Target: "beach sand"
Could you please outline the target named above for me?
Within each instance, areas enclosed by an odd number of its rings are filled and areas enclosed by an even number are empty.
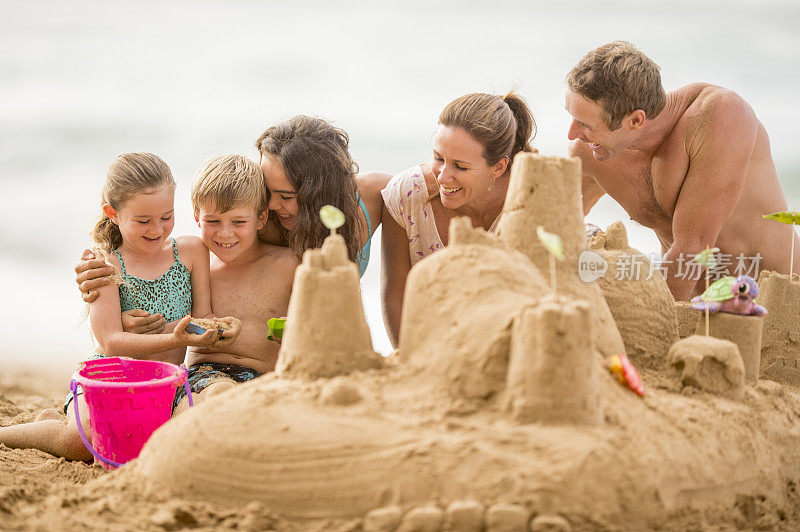
[[[281,520],[257,503],[237,509],[200,502],[154,496],[142,497],[136,488],[119,479],[119,473],[110,473],[98,465],[67,461],[37,450],[8,448],[0,444],[0,531],[26,530],[80,530],[103,531],[174,530],[188,528],[200,530],[353,530],[356,523],[346,520],[321,520],[315,523],[298,523]],[[32,421],[41,410],[47,408],[61,409],[68,385],[70,373],[63,368],[51,369],[4,363],[0,370],[0,426]]]
[[[224,501],[214,504],[195,499],[142,494],[138,486],[130,484],[120,472],[107,472],[98,465],[69,462],[35,450],[13,450],[0,446],[0,530],[173,530],[185,529],[208,530],[327,530],[354,531],[363,529],[364,518],[285,519],[258,502],[237,506]],[[649,522],[648,528],[659,530],[796,530],[800,519],[800,488],[787,476],[787,482],[778,488],[786,495],[780,502],[767,495],[741,495],[733,498],[733,504],[701,504],[705,497],[698,494],[697,505],[687,504],[664,514],[662,519]],[[26,368],[3,367],[0,379],[0,426],[30,420],[43,408],[61,406],[67,378],[62,372],[43,373]],[[684,413],[672,412],[677,426],[686,422],[687,428],[660,434],[663,446],[684,445],[685,430],[695,433],[713,429],[719,419],[702,421],[697,414],[699,404],[713,400],[710,395],[691,390],[685,393],[685,404],[693,406]],[[752,390],[744,403],[765,417],[765,424],[781,424],[780,417],[800,415],[800,390],[786,390],[796,404],[794,412],[774,408],[775,383],[762,381],[761,386]],[[607,521],[569,516],[573,530],[622,530],[625,526]],[[575,433],[551,429],[547,440],[569,435],[575,446]],[[671,394],[657,391],[650,405],[661,403]],[[609,489],[604,481],[593,487],[599,495]],[[717,405],[723,417],[726,405],[718,400]],[[545,464],[544,474],[557,474],[555,467],[548,471]],[[611,415],[616,424],[623,411]],[[696,451],[704,454],[712,449]]]

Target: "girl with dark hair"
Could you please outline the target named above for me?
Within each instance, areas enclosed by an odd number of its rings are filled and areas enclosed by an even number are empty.
[[[321,119],[304,116],[295,116],[267,129],[255,142],[261,157],[261,165],[269,195],[270,218],[275,222],[260,235],[262,240],[288,245],[299,261],[306,249],[320,247],[329,230],[322,224],[319,215],[320,208],[327,204],[337,207],[345,214],[345,224],[338,230],[347,244],[349,256],[359,267],[362,277],[369,261],[371,236],[381,221],[382,202],[380,191],[389,179],[389,174],[372,173],[357,175],[358,167],[349,154],[349,138],[346,132]]]

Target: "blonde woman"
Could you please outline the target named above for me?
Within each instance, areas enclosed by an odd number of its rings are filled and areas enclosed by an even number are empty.
[[[449,221],[455,216],[468,216],[474,225],[493,232],[503,207],[513,157],[520,151],[536,151],[529,145],[536,128],[532,113],[522,98],[512,92],[502,96],[480,93],[468,94],[449,103],[441,113],[433,141],[431,163],[417,165],[393,177],[382,191],[385,207],[383,218],[382,247],[383,272],[382,279],[382,298],[385,324],[392,344],[397,345],[406,278],[411,267],[417,262],[447,245]]]

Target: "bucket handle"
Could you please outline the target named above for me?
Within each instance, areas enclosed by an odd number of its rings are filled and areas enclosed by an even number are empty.
[[[77,389],[78,383],[73,376],[70,383],[70,389],[73,395],[75,403],[74,408],[78,431],[84,445],[96,459],[112,467],[118,468],[125,463],[118,463],[104,457],[95,450],[86,436],[81,423],[79,411]],[[187,379],[184,385],[189,402],[190,407],[194,406],[190,387],[188,381],[188,370],[184,365],[180,365],[187,377]]]

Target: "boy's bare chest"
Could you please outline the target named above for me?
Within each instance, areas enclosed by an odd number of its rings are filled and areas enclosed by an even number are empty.
[[[234,316],[244,321],[265,321],[276,315],[285,315],[285,307],[288,303],[288,294],[285,286],[280,286],[267,275],[260,275],[256,272],[245,274],[237,274],[212,270],[210,279],[212,302],[212,311],[219,316]]]

